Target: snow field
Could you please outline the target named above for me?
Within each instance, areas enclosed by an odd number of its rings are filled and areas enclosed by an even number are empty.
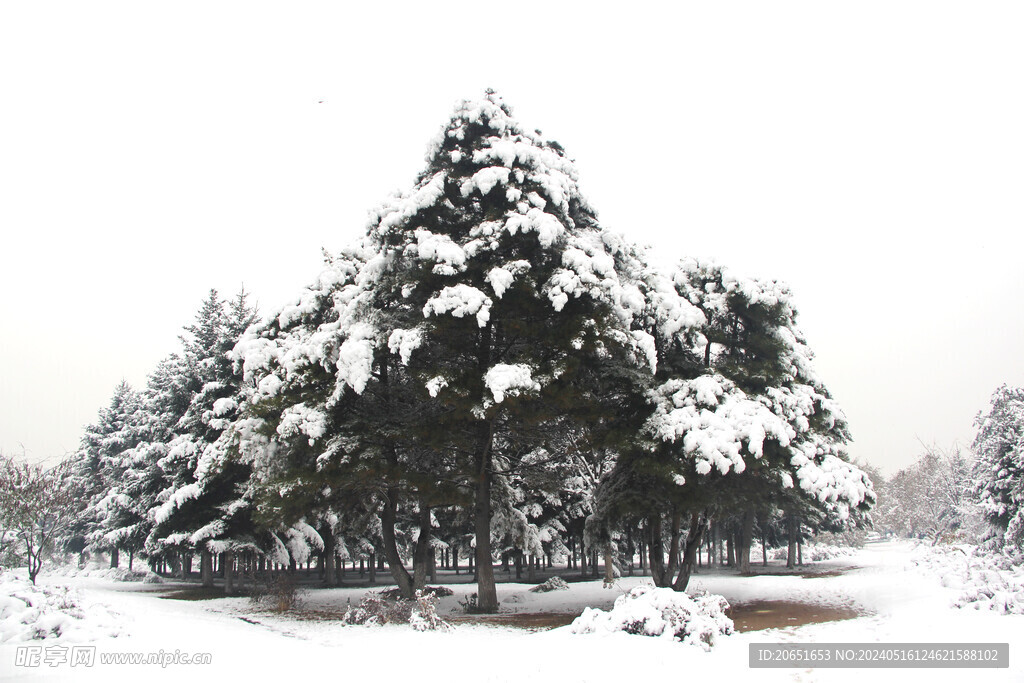
[[[634,678],[783,681],[873,681],[1024,681],[1024,616],[954,607],[960,588],[943,585],[944,576],[919,562],[920,549],[907,542],[871,543],[852,556],[818,562],[801,572],[740,576],[726,570],[704,570],[693,577],[690,593],[722,594],[731,605],[767,600],[855,607],[865,616],[849,620],[740,633],[719,637],[710,651],[684,645],[672,638],[640,637],[623,632],[573,633],[571,626],[536,632],[508,626],[458,623],[450,632],[417,632],[410,626],[342,627],[336,617],[371,591],[363,587],[306,591],[302,616],[255,610],[247,598],[189,601],[159,599],[158,587],[84,577],[40,579],[73,584],[85,597],[103,601],[127,620],[124,637],[96,639],[99,652],[176,650],[213,653],[213,663],[195,670],[183,667],[99,666],[86,670],[13,668],[14,643],[0,643],[0,680],[43,681],[88,680],[179,680],[184,674],[199,680],[252,675],[254,680],[322,674],[386,680],[469,678],[475,681],[557,680],[561,682],[630,680]],[[1001,670],[811,669],[748,669],[748,645],[767,642],[824,643],[885,643],[1010,642],[1010,668]],[[638,586],[651,585],[648,576],[623,577],[609,590],[600,581],[572,582],[568,589],[534,594],[528,584],[502,583],[498,586],[502,612],[579,614],[586,607],[610,610],[616,599]],[[454,594],[441,599],[436,612],[444,619],[462,613],[458,603],[476,588],[471,584],[445,584]],[[182,587],[167,581],[162,593]],[[778,562],[772,562],[768,571],[783,572]]]

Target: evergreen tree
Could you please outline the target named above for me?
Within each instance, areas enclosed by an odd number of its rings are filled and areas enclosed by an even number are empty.
[[[333,264],[319,284],[235,349],[252,391],[233,438],[239,458],[252,462],[263,501],[275,494],[313,502],[301,489],[373,493],[379,500],[385,554],[402,589],[409,583],[396,553],[394,531],[401,503],[420,520],[416,557],[429,553],[431,508],[472,504],[480,609],[496,610],[492,544],[508,537],[537,553],[537,530],[516,507],[532,494],[515,489],[523,459],[554,444],[574,423],[614,421],[615,399],[643,394],[634,374],[649,372],[654,343],[646,330],[633,329],[644,298],[631,276],[642,269],[633,250],[618,237],[600,229],[594,213],[578,193],[575,170],[559,146],[522,129],[496,94],[489,93],[482,101],[462,103],[428,154],[428,166],[410,192],[394,197],[373,213],[366,239]],[[610,433],[605,427],[588,430],[591,437]],[[502,511],[494,525],[494,506]]]
[[[115,389],[108,406],[99,411],[97,422],[87,427],[79,450],[74,456],[70,467],[72,484],[79,507],[70,535],[72,547],[94,552],[110,552],[112,568],[119,565],[119,551],[124,548],[118,533],[125,509],[131,506],[131,500],[123,491],[124,474],[130,467],[131,452],[139,443],[141,435],[138,423],[139,395],[127,382],[122,381]]]
[[[842,446],[849,439],[844,417],[814,373],[809,350],[797,328],[789,291],[775,283],[738,278],[717,267],[688,259],[670,276],[677,293],[699,309],[704,317],[698,335],[659,346],[658,384],[652,393],[653,412],[642,431],[652,441],[624,457],[602,490],[601,514],[614,518],[641,512],[646,518],[652,575],[657,583],[684,590],[699,546],[711,518],[735,518],[739,525],[738,548],[741,570],[747,571],[756,518],[786,505],[791,488],[832,519],[849,519],[852,509],[869,506],[873,498],[869,479],[849,463]],[[663,560],[667,541],[668,564]]]
[[[979,429],[971,447],[977,459],[974,471],[975,488],[976,495],[992,531],[992,541],[998,546],[1024,546],[1024,389],[1003,385],[994,392],[987,409],[978,415],[975,422]]]
[[[443,410],[435,426],[436,446],[454,457],[462,485],[473,492],[479,609],[497,610],[492,561],[493,480],[556,433],[555,422],[594,410],[594,377],[606,376],[596,387],[606,386],[622,367],[647,363],[653,341],[645,331],[631,329],[643,300],[624,263],[632,255],[619,238],[601,229],[594,212],[579,193],[575,168],[559,146],[521,128],[499,97],[490,92],[483,100],[461,104],[428,153],[428,164],[413,190],[381,206],[374,216],[369,235],[388,257],[378,290],[386,301],[399,304],[382,311],[381,325],[390,332],[388,345],[398,352],[410,351],[410,370]]]
[[[439,461],[413,439],[414,424],[424,420],[424,401],[410,390],[402,356],[389,353],[386,342],[372,326],[376,300],[373,251],[356,244],[339,258],[328,258],[324,272],[297,300],[249,331],[233,352],[248,387],[240,416],[218,446],[222,461],[248,463],[255,471],[247,492],[258,505],[260,520],[271,528],[312,521],[326,531],[327,527],[366,539],[365,529],[351,528],[350,521],[364,520],[368,507],[380,514],[380,542],[395,581],[408,598],[425,578],[424,564],[430,538],[429,506],[437,488],[430,483],[444,476]],[[400,555],[399,518],[412,513],[412,507],[426,509],[417,525],[424,532],[414,565],[414,577],[405,569]],[[328,555],[325,575],[334,570]]]
[[[249,468],[233,466],[209,472],[201,484],[198,473],[203,453],[213,446],[235,415],[239,401],[241,377],[235,375],[233,365],[228,355],[245,329],[256,320],[256,312],[248,303],[244,288],[226,308],[215,289],[211,290],[193,322],[181,337],[183,353],[177,366],[163,375],[153,391],[155,404],[165,401],[159,443],[149,461],[157,463],[164,476],[164,488],[152,500],[151,515],[154,524],[146,544],[153,557],[170,550],[180,554],[195,549],[201,551],[204,570],[208,568],[212,542],[219,542],[218,548],[233,551],[253,545],[251,516],[248,506],[237,499],[237,488],[248,480]],[[206,570],[203,578],[208,584],[212,578]]]

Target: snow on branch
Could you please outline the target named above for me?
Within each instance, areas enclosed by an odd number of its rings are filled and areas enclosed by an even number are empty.
[[[532,378],[532,370],[529,366],[521,364],[497,364],[489,369],[485,375],[484,380],[485,386],[491,391],[496,403],[502,403],[507,396],[514,396],[526,391],[537,391],[541,390],[541,385]]]
[[[425,317],[449,313],[453,316],[461,318],[467,315],[475,315],[479,326],[485,327],[490,318],[490,309],[493,301],[485,294],[477,288],[463,284],[459,284],[451,287],[446,287],[424,304],[423,313]]]

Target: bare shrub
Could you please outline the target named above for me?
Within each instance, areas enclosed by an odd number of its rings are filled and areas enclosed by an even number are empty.
[[[302,592],[298,589],[294,577],[288,572],[271,572],[268,576],[262,577],[255,582],[250,595],[250,602],[260,605],[277,612],[285,612],[297,608],[302,603]]]

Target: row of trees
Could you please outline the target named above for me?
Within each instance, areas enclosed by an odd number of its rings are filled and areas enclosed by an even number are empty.
[[[906,537],[930,539],[934,544],[947,540],[975,538],[980,530],[976,499],[972,492],[972,458],[958,447],[945,450],[933,445],[923,446],[921,456],[911,465],[885,480],[879,472],[873,479],[877,496],[877,503],[872,514],[875,529]]]
[[[748,557],[756,522],[780,513],[810,526],[836,528],[860,521],[875,497],[869,480],[843,453],[849,434],[845,418],[815,373],[788,289],[772,281],[743,279],[716,265],[686,259],[669,273],[650,267],[639,248],[604,228],[578,189],[576,170],[559,145],[521,127],[497,95],[462,104],[431,146],[426,167],[411,190],[392,197],[372,213],[364,239],[325,261],[325,269],[295,302],[259,323],[243,292],[226,306],[214,291],[182,338],[183,350],[160,363],[141,392],[122,384],[87,434],[71,466],[80,505],[71,547],[178,559],[197,554],[208,578],[215,553],[229,572],[238,554],[288,565],[319,555],[331,582],[337,557],[382,558],[404,595],[423,585],[438,547],[457,562],[461,551],[475,564],[480,609],[497,609],[492,560],[503,554],[529,562],[576,557],[594,564],[602,553],[609,571],[624,548],[645,554],[656,583],[683,590],[711,523],[735,526],[738,558]]]

